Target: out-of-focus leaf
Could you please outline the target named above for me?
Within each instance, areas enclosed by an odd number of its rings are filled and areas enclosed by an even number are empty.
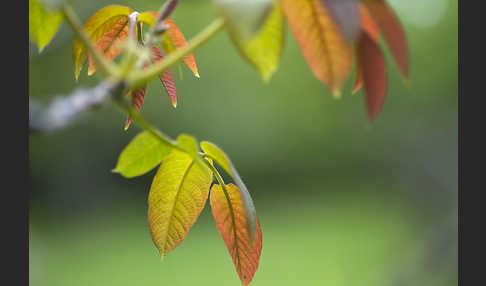
[[[367,117],[370,122],[372,122],[380,112],[386,97],[387,88],[386,67],[382,53],[376,41],[373,40],[367,33],[363,33],[358,44],[358,60],[361,62],[362,74],[364,82],[365,98],[367,113]]]
[[[158,165],[170,152],[172,148],[170,145],[162,142],[150,133],[145,131],[138,134],[127,146],[119,156],[116,168],[112,171],[120,174],[126,178],[130,178],[145,174],[146,173]]]
[[[205,140],[200,143],[202,149],[208,157],[216,162],[230,175],[237,186],[243,206],[246,219],[248,232],[252,240],[256,232],[257,225],[257,221],[256,210],[251,196],[246,186],[241,179],[236,169],[229,158],[224,151],[214,144]]]
[[[214,218],[219,232],[223,239],[233,261],[234,265],[243,285],[248,285],[251,281],[258,267],[262,246],[262,235],[260,225],[258,219],[256,221],[256,233],[252,241],[245,226],[247,225],[242,199],[237,187],[232,184],[225,185],[225,189],[229,197],[226,197],[221,185],[216,184],[211,188],[210,201],[212,212]]]
[[[29,33],[32,40],[38,45],[39,54],[44,48],[52,39],[55,35],[59,29],[63,21],[63,16],[61,12],[57,11],[51,11],[45,8],[42,3],[38,0],[29,0]]]
[[[365,3],[376,23],[379,27],[382,33],[384,38],[387,43],[394,58],[403,77],[408,78],[409,74],[409,62],[408,49],[406,41],[406,37],[398,18],[388,5],[384,0],[360,0]]]
[[[272,9],[260,27],[254,35],[247,40],[239,38],[238,33],[230,26],[228,30],[231,39],[242,56],[259,71],[264,81],[268,81],[277,68],[279,63],[283,48],[284,31],[283,14],[279,4],[275,3]]]
[[[102,53],[110,60],[112,60],[118,56],[122,51],[121,43],[128,38],[128,17],[122,17],[105,33],[99,38],[95,45],[100,51]],[[89,62],[88,75],[91,75],[97,70],[97,66],[90,54],[89,58]]]
[[[320,0],[329,10],[331,15],[338,26],[345,39],[352,43],[359,36],[360,28],[360,15],[358,5],[358,0]]]
[[[172,73],[169,68],[167,70],[162,73],[161,73],[159,77],[164,87],[173,106],[176,107],[177,105],[177,96],[176,89]],[[158,47],[154,46],[152,48],[151,46],[152,56],[153,63],[163,60],[164,56],[162,52]]]
[[[372,39],[376,42],[378,42],[379,30],[369,12],[367,8],[361,3],[359,3],[360,12],[361,16],[361,32],[366,34]],[[362,72],[361,61],[357,60],[356,63],[356,74],[353,91],[351,92],[354,94],[361,88],[363,84],[363,77]],[[356,51],[356,54],[360,52]]]
[[[342,85],[350,72],[352,60],[352,49],[351,44],[344,40],[338,27],[330,15],[329,11],[321,2],[321,0],[302,0],[298,1],[290,0],[281,0],[281,4],[285,15],[305,59],[316,77],[320,80],[332,91],[335,96],[339,96]]]
[[[195,159],[187,153],[173,149],[170,154],[166,157],[157,172],[151,185],[148,202],[149,207],[148,214],[148,219],[151,236],[154,243],[158,249],[162,258],[181,243],[187,235],[191,227],[197,219],[203,209],[207,199],[212,177],[206,174],[211,171],[206,167],[205,171],[201,165],[196,163]],[[183,144],[189,148],[191,144],[186,144],[179,142],[179,144]],[[197,144],[196,149],[191,151],[197,154]]]
[[[127,18],[129,14],[134,11],[131,8],[118,5],[109,5],[99,10],[87,20],[83,27],[93,43],[95,43],[106,33],[123,18]],[[80,39],[76,38],[73,44],[73,51],[74,70],[76,81],[87,59],[87,52],[86,48],[82,43]]]
[[[225,20],[228,27],[232,33],[232,36],[243,42],[249,41],[261,27],[264,23],[273,6],[273,0],[213,0],[214,3],[222,16]]]

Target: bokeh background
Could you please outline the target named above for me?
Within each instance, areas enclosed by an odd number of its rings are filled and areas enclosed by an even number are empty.
[[[175,70],[179,107],[173,109],[158,80],[148,86],[143,114],[171,137],[184,133],[215,142],[230,155],[252,194],[263,231],[263,248],[260,265],[251,285],[457,285],[458,95],[458,60],[457,1],[441,0],[415,1],[389,0],[402,21],[408,37],[411,61],[411,78],[409,82],[402,81],[390,56],[386,54],[388,63],[389,93],[382,112],[373,125],[367,124],[362,91],[351,96],[352,76],[345,86],[342,99],[336,100],[307,67],[293,36],[287,26],[284,52],[279,69],[268,84],[264,84],[255,71],[239,57],[224,31],[195,52],[201,78],[196,80],[184,66],[182,81]],[[122,129],[125,118],[114,105],[108,104],[97,111],[87,113],[80,122],[58,133],[47,136],[33,135],[29,136],[29,273],[31,285],[239,285],[239,279],[207,206],[183,243],[162,262],[151,240],[146,219],[148,193],[155,170],[143,176],[129,180],[111,172],[122,149],[140,130],[136,123],[126,132]],[[88,79],[84,71],[78,84],[74,82],[71,54],[72,33],[64,23],[61,31],[40,56],[32,43],[29,49],[29,97],[48,103],[55,95],[66,94],[77,86],[90,86],[98,82],[96,76]],[[189,39],[217,16],[210,0],[183,0],[172,17]],[[157,10],[163,1],[145,0],[121,1],[82,0],[72,2],[83,21],[100,8],[113,3],[127,5],[139,11]]]

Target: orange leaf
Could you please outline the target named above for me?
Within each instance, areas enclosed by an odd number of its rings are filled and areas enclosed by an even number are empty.
[[[177,105],[177,97],[175,85],[172,73],[169,68],[168,69],[159,75],[160,79],[164,87],[173,106],[176,107]],[[158,47],[154,46],[151,47],[152,53],[152,59],[154,63],[160,61],[164,58],[164,56],[162,52]]]
[[[120,43],[128,38],[128,17],[122,17],[104,34],[99,38],[95,45],[109,60],[112,60],[118,56],[122,51]],[[97,66],[90,54],[89,58],[89,62],[88,75],[92,75],[97,69]]]
[[[386,67],[384,59],[376,41],[375,41],[367,34],[363,32],[358,44],[358,59],[361,63],[365,92],[365,99],[367,111],[367,117],[370,122],[374,120],[381,110],[386,97],[387,86]]]
[[[246,227],[247,223],[243,205],[238,188],[233,184],[224,185],[228,195],[228,199],[220,185],[214,184],[211,190],[210,197],[210,202],[213,216],[216,222],[218,230],[224,241],[229,252],[241,281],[245,286],[250,283],[258,267],[262,244],[262,235],[260,225],[258,220],[253,242],[250,243],[249,234]]]
[[[180,30],[173,21],[168,18],[163,21],[164,24],[169,25],[169,27],[167,31],[167,33],[169,37],[172,41],[177,50],[178,49],[179,49],[188,45],[188,44],[184,36]],[[192,71],[195,76],[199,78],[199,75],[195,59],[193,53],[189,53],[191,54],[186,55],[183,60],[184,64]],[[169,52],[171,51],[166,51]]]
[[[365,3],[375,21],[380,28],[383,35],[390,49],[391,53],[395,59],[402,75],[407,79],[409,75],[409,59],[406,38],[402,27],[397,17],[384,0],[367,0]]]
[[[348,75],[351,67],[352,59],[352,49],[351,44],[344,40],[339,29],[329,13],[328,9],[322,5],[321,0],[282,0],[281,3],[291,29],[299,45],[305,59],[316,77],[324,83],[335,95],[339,95],[341,87]]]
[[[361,28],[362,32],[367,34],[376,42],[378,42],[379,30],[369,12],[367,8],[361,3],[359,3],[360,12],[361,20]],[[356,74],[353,91],[351,92],[354,94],[361,88],[363,84],[363,79],[361,63],[358,59],[356,62]],[[359,53],[357,50],[355,53]]]

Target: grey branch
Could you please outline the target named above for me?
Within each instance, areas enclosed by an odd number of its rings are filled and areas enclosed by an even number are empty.
[[[67,96],[56,96],[49,105],[45,107],[34,99],[29,98],[29,132],[35,132],[48,133],[53,132],[68,126],[76,121],[82,114],[85,111],[100,107],[107,99],[120,95],[124,88],[123,82],[109,82],[105,81],[92,88],[78,88],[71,94]]]

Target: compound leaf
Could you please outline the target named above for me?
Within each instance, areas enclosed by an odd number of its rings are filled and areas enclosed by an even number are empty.
[[[211,188],[210,201],[213,216],[216,222],[217,228],[229,252],[241,281],[244,285],[248,285],[251,281],[258,267],[262,246],[262,235],[260,225],[258,219],[256,221],[256,232],[252,241],[246,227],[247,223],[242,199],[237,187],[231,183],[223,186],[216,184]],[[223,187],[227,193],[224,192]]]
[[[138,134],[126,147],[119,156],[117,164],[113,172],[118,173],[127,178],[135,177],[146,173],[158,165],[170,152],[172,148],[171,146],[158,140],[155,136],[148,132],[145,131]]]

